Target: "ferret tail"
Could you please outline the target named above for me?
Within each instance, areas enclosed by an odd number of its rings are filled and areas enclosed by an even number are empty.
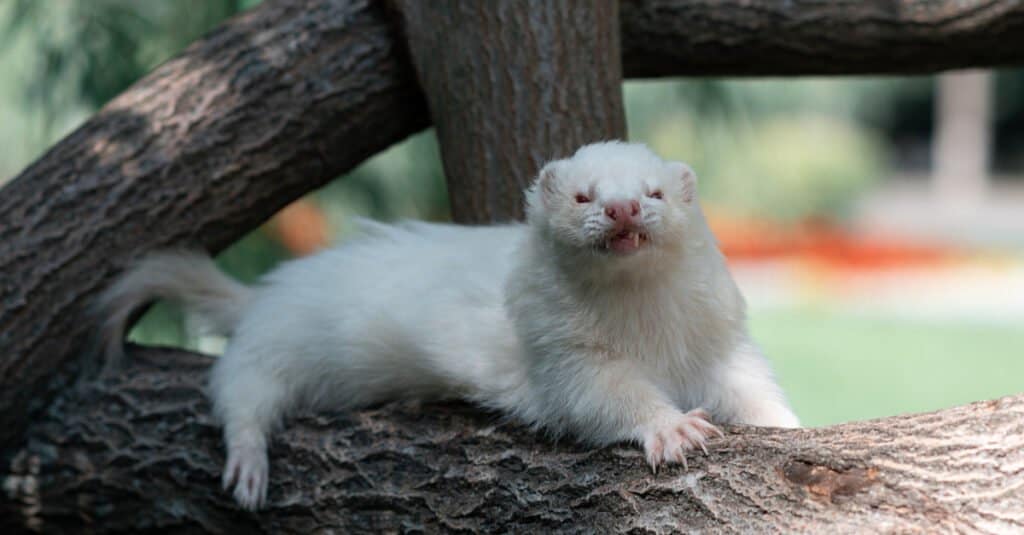
[[[233,331],[251,297],[252,290],[222,273],[207,254],[186,250],[163,250],[147,255],[118,278],[96,301],[94,310],[97,317],[103,318],[99,342],[108,368],[119,364],[123,358],[123,339],[133,315],[143,307],[161,297],[181,304],[187,313],[201,317],[214,333],[228,334]]]

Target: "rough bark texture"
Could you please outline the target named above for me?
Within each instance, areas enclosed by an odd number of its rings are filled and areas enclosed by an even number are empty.
[[[374,1],[274,1],[232,20],[141,80],[18,176],[0,192],[0,447],[18,440],[28,419],[47,403],[60,383],[54,383],[54,371],[85,347],[87,333],[94,327],[82,317],[89,300],[126,264],[147,251],[172,244],[192,244],[216,251],[231,243],[292,200],[321,185],[380,150],[429,125],[426,108],[386,13]]]
[[[522,192],[546,161],[571,155],[579,146],[597,141],[624,138],[626,133],[621,90],[622,75],[618,35],[618,3],[609,1],[567,0],[536,2],[509,0],[486,2],[396,0],[416,71],[430,108],[441,146],[453,216],[460,221],[482,223],[523,218]]]
[[[120,378],[88,383],[51,406],[49,422],[36,428],[3,481],[9,500],[0,507],[0,528],[52,532],[165,530],[252,533],[475,531],[490,532],[671,532],[683,530],[763,532],[1018,532],[1024,530],[1024,395],[933,413],[804,430],[731,429],[725,438],[713,440],[709,457],[691,455],[689,469],[667,468],[652,476],[638,449],[626,445],[593,451],[566,443],[557,444],[465,405],[393,405],[351,414],[305,415],[288,424],[271,445],[271,485],[268,510],[255,515],[238,511],[228,493],[218,489],[223,446],[201,389],[209,358],[170,350],[133,349],[131,368]]]
[[[1021,51],[1024,46],[1024,2],[999,0],[933,1],[905,0],[622,0],[621,11],[624,71],[628,77],[674,76],[683,75],[746,76],[765,75],[927,73],[956,68],[1019,64],[1023,60]]]
[[[429,124],[425,103],[383,3],[366,0],[267,0],[255,9],[229,22],[142,80],[0,190],[0,450],[19,442],[28,421],[47,405],[71,372],[65,367],[82,347],[90,325],[81,318],[84,306],[107,281],[135,257],[160,245],[190,243],[216,251],[244,234],[288,202],[317,187],[376,152]],[[872,2],[750,1],[728,3],[675,0],[627,0],[621,6],[623,62],[626,76],[785,74],[852,72],[919,72],[1024,61],[1024,3],[890,0]],[[476,188],[480,200],[462,200],[472,206],[486,206],[485,188]],[[511,170],[500,177],[520,181],[524,172]],[[538,154],[528,152],[531,166]]]

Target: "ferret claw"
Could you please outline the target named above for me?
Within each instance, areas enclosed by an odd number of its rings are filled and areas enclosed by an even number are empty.
[[[677,413],[665,415],[648,425],[643,437],[643,443],[648,464],[656,476],[659,464],[681,463],[685,471],[689,469],[686,451],[699,449],[706,457],[710,455],[705,441],[714,435],[722,436],[721,430],[708,421],[708,413],[699,408],[688,413]]]

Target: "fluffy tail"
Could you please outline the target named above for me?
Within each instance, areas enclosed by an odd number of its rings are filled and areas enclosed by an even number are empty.
[[[227,334],[233,331],[250,298],[251,289],[223,274],[207,254],[181,250],[171,250],[151,253],[122,275],[96,301],[96,313],[105,318],[100,332],[102,348],[109,366],[118,364],[123,356],[123,339],[131,316],[146,305],[160,298],[178,302],[191,314],[195,314],[207,321],[214,332]]]

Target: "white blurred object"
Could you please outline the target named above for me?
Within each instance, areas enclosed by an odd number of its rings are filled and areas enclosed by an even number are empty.
[[[987,191],[991,140],[992,77],[989,71],[970,70],[944,74],[938,77],[935,105],[935,131],[932,146],[933,178],[933,192],[943,211],[963,211],[977,208],[984,199]]]

